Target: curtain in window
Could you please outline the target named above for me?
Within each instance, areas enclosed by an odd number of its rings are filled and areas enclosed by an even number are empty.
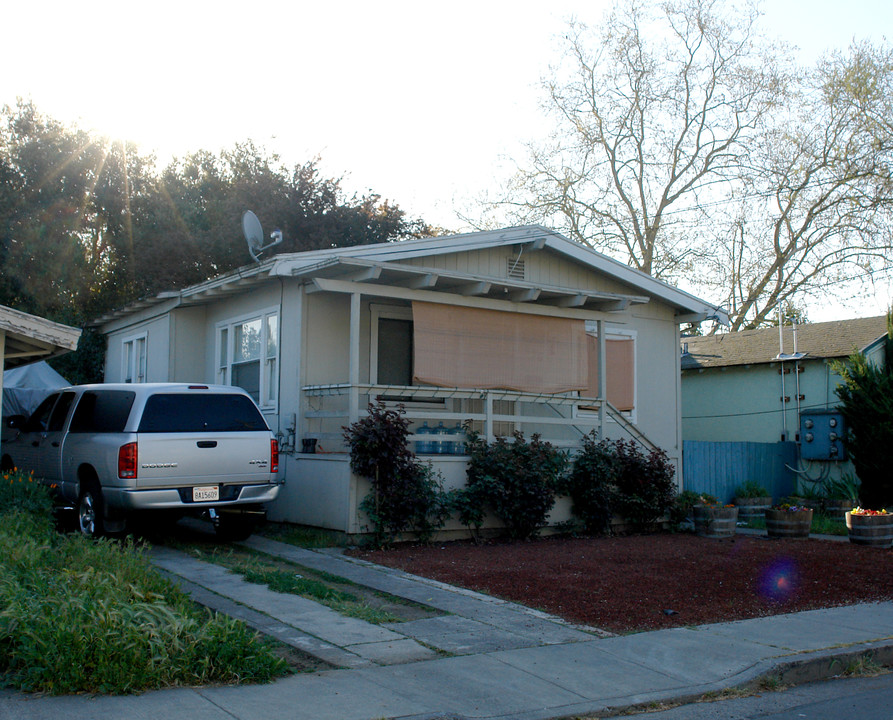
[[[419,302],[413,302],[414,342],[414,378],[418,383],[447,387],[482,388],[554,393],[581,390],[587,388],[588,368],[584,320],[568,319]]]
[[[607,366],[606,381],[608,402],[621,411],[634,410],[635,394],[634,339],[615,339],[607,338],[606,343],[606,362]],[[596,336],[588,335],[587,340],[589,363],[589,376],[588,387],[583,394],[588,397],[598,397],[598,340]]]

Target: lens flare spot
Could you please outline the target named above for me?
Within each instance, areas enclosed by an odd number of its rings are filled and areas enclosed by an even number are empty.
[[[759,584],[759,592],[761,596],[772,602],[784,602],[792,598],[796,593],[799,587],[799,575],[796,564],[788,559],[780,559],[765,567],[761,574]]]

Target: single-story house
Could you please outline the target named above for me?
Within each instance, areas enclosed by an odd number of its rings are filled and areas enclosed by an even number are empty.
[[[833,361],[845,361],[853,352],[862,352],[873,362],[882,363],[887,324],[886,315],[838,321],[759,329],[707,336],[682,338],[682,433],[685,441],[768,443],[797,443],[794,471],[807,480],[825,477],[835,477],[852,472],[852,463],[825,458],[814,459],[817,437],[801,437],[801,418],[816,419],[840,404],[833,390],[842,381],[832,368]],[[843,456],[842,445],[832,447]]]
[[[0,355],[3,359],[3,370],[11,369],[68,353],[76,349],[81,334],[81,330],[0,305]],[[0,371],[0,394],[3,388],[3,373]],[[2,422],[2,411],[0,411],[0,422]]]
[[[365,480],[351,476],[342,428],[358,420],[372,401],[404,405],[417,447],[450,487],[464,484],[466,460],[455,437],[439,434],[467,422],[489,439],[522,431],[572,449],[592,430],[662,448],[676,464],[681,460],[679,325],[714,318],[727,323],[725,311],[542,227],[523,227],[381,244],[278,255],[183,290],[160,293],[95,321],[107,338],[105,380],[111,382],[181,381],[238,384],[253,395],[281,442],[285,488],[270,510],[270,518],[356,533],[364,530],[357,508],[368,489]]]

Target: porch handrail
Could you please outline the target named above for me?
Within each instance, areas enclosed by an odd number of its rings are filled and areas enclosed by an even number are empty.
[[[314,397],[347,396],[352,390],[371,397],[383,397],[408,402],[447,399],[475,399],[484,400],[486,409],[484,413],[451,412],[440,410],[427,410],[416,407],[407,412],[408,416],[418,420],[429,420],[462,421],[468,419],[483,421],[486,425],[488,437],[492,435],[492,427],[494,422],[539,423],[544,425],[563,424],[572,427],[582,436],[586,434],[583,428],[602,429],[599,425],[598,416],[595,412],[590,415],[579,415],[578,410],[581,406],[588,411],[598,411],[603,403],[600,398],[582,397],[575,393],[557,393],[527,392],[514,390],[425,386],[403,386],[366,383],[355,385],[348,383],[303,386],[302,390],[306,395]],[[493,412],[491,401],[500,400],[547,405],[558,411],[556,406],[571,408],[570,417],[559,413],[557,418],[550,419],[540,416],[506,415]],[[608,401],[604,401],[605,414],[618,425],[620,429],[648,450],[656,450],[657,446],[633,423]],[[307,418],[325,418],[346,417],[343,411],[309,410],[304,412]]]

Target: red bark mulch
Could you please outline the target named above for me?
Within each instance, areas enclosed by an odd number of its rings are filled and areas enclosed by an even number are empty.
[[[893,600],[893,555],[891,551],[826,540],[791,540],[739,535],[730,540],[710,540],[683,533],[593,538],[547,538],[524,542],[489,542],[479,545],[457,542],[402,546],[381,551],[353,551],[356,555],[373,562],[486,593],[558,615],[570,621],[620,633],[734,620],[870,601]]]

